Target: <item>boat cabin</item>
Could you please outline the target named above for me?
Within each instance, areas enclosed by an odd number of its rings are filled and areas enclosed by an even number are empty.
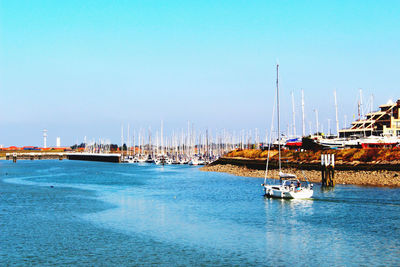
[[[290,188],[293,187],[293,188],[300,187],[301,187],[301,184],[300,180],[296,179],[290,179],[288,180],[283,180],[282,182],[282,186],[286,186]]]

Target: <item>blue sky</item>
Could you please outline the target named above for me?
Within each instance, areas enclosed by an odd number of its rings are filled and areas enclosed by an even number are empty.
[[[400,1],[17,1],[2,0],[0,4],[0,97],[3,111],[0,117],[0,145],[41,145],[41,130],[47,127],[50,145],[54,145],[56,136],[60,136],[64,146],[83,140],[84,135],[90,138],[107,138],[118,144],[120,138],[121,123],[135,128],[151,126],[155,130],[163,119],[166,131],[185,128],[189,119],[197,129],[269,129],[275,85],[275,65],[278,60],[280,65],[282,104],[282,129],[291,123],[291,101],[290,92],[295,91],[298,133],[300,129],[300,90],[304,88],[306,105],[306,118],[315,127],[314,109],[319,109],[319,119],[326,131],[328,118],[334,120],[333,90],[337,90],[341,127],[345,113],[351,119],[356,110],[358,91],[362,87],[366,101],[373,93],[375,106],[400,97]]]

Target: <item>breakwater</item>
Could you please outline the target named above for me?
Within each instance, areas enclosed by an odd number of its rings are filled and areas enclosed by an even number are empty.
[[[5,159],[7,160],[11,160],[15,161],[20,160],[37,160],[54,159],[58,159],[60,160],[68,158],[66,153],[53,153],[49,152],[45,153],[39,152],[30,152],[28,153],[6,153],[5,155]]]
[[[11,160],[15,162],[19,160],[61,160],[66,159],[70,160],[93,161],[104,162],[108,162],[121,163],[121,154],[95,153],[65,153],[59,152],[61,153],[41,152],[26,152],[24,153],[6,153],[3,159],[7,160]]]
[[[105,154],[97,153],[68,153],[66,157],[70,160],[91,161],[107,162],[120,163],[121,159],[121,155],[119,154],[109,154],[103,153]]]

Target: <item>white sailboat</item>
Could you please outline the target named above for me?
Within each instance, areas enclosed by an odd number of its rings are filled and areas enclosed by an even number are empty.
[[[279,170],[280,185],[267,185],[266,181],[268,173],[269,155],[270,145],[268,151],[268,157],[266,171],[265,179],[263,184],[262,184],[265,195],[269,197],[289,199],[300,199],[311,198],[313,194],[313,185],[308,183],[306,180],[306,184],[302,183],[299,179],[297,179],[296,175],[287,173],[283,173],[281,169],[281,145],[278,141]],[[277,82],[276,80],[277,96],[276,98],[277,102],[277,113],[278,135],[280,138],[280,124],[279,101],[279,64],[277,64]]]
[[[190,161],[187,163],[190,165],[196,166],[199,165],[199,159],[196,157],[192,157]]]

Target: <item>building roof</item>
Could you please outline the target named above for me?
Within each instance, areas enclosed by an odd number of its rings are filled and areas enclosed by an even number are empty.
[[[378,106],[381,108],[382,107],[386,107],[396,105],[395,101],[394,103],[392,99],[389,99],[387,103],[383,105]]]

